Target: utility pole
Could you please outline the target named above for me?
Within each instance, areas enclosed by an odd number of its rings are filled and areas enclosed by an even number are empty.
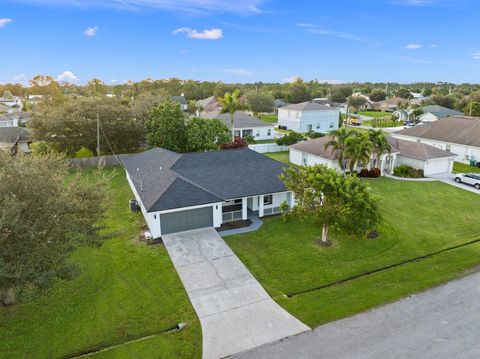
[[[97,156],[100,156],[100,129],[99,116],[97,112],[97,119],[96,117],[97,125]]]

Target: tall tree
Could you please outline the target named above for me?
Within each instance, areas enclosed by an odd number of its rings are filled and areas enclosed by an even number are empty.
[[[348,105],[355,111],[353,112],[357,112],[367,103],[367,99],[361,96],[350,96],[348,99]]]
[[[373,89],[369,96],[371,100],[375,102],[382,101],[386,99],[387,95],[385,91],[380,89]]]
[[[391,146],[388,141],[386,133],[382,129],[377,130],[371,129],[368,133],[370,140],[373,145],[373,152],[374,156],[373,167],[377,167],[379,162],[382,155],[388,152],[389,154],[391,151]]]
[[[341,169],[344,174],[345,172],[345,167],[347,139],[352,136],[356,136],[358,134],[356,130],[351,130],[346,127],[342,127],[329,133],[331,139],[325,144],[325,149],[331,148],[333,152],[334,151],[338,151],[338,162]]]
[[[265,92],[252,90],[245,94],[245,100],[246,104],[251,111],[255,113],[268,112],[273,112],[274,100],[273,96]]]
[[[150,146],[156,146],[177,152],[184,152],[186,145],[186,134],[185,115],[179,104],[168,101],[153,108],[149,113],[146,125],[147,135],[147,139]]]
[[[240,102],[239,97],[240,91],[237,89],[232,92],[226,92],[223,97],[218,97],[217,101],[218,100],[221,106],[221,113],[230,113],[231,134],[232,142],[235,140],[235,132],[234,128],[235,122],[235,112],[243,108],[242,104]]]
[[[357,168],[359,163],[363,164],[363,168],[366,168],[370,160],[373,150],[373,144],[367,134],[363,133],[358,135],[347,138],[345,142],[345,154],[348,158],[348,162],[350,171],[352,174]]]
[[[288,100],[293,103],[297,103],[304,102],[310,100],[310,96],[308,92],[307,87],[305,83],[302,78],[298,77],[297,76],[296,80],[289,84],[289,93]]]
[[[318,228],[322,228],[320,243],[326,246],[331,244],[328,237],[329,231],[333,227],[350,235],[359,236],[364,236],[377,225],[380,219],[380,214],[375,201],[370,195],[365,183],[355,176],[343,176],[334,169],[329,169],[321,164],[312,167],[308,166],[300,169],[288,168],[282,178],[286,187],[294,193],[296,204],[286,216],[294,216],[305,221],[311,221]]]
[[[405,99],[411,99],[413,97],[409,89],[405,88],[400,88],[396,93],[396,97],[402,98]]]
[[[108,179],[99,173],[92,176],[87,179],[70,173],[66,182],[67,174],[70,170],[65,159],[52,154],[41,156],[20,156],[12,157],[0,151],[0,299],[5,303],[14,302],[16,294],[26,287],[48,287],[56,277],[65,277],[72,274],[72,265],[67,263],[70,253],[80,246],[87,245],[98,245],[104,237],[100,232],[102,228],[100,224],[105,212],[106,193]]]
[[[222,144],[230,141],[230,130],[224,123],[217,119],[197,118],[193,118],[187,123],[186,130],[186,144],[187,142],[186,150],[190,152],[216,150]]]

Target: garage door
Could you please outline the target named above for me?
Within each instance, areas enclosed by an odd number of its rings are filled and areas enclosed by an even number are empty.
[[[161,229],[162,235],[166,234],[179,232],[201,228],[209,227],[213,226],[213,207],[205,207],[203,208],[196,209],[174,212],[160,215]]]
[[[430,159],[426,167],[426,175],[440,174],[444,173],[448,173],[450,168],[450,160],[451,159],[447,158],[445,159],[431,160]]]

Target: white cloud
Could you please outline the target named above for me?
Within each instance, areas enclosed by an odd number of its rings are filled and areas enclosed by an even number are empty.
[[[79,78],[71,71],[65,71],[63,72],[57,76],[57,81],[60,82],[74,83],[79,81]]]
[[[233,68],[229,69],[225,69],[221,71],[224,72],[233,74],[241,76],[247,76],[252,74],[252,71],[248,69],[240,68]]]
[[[98,26],[93,26],[95,27],[89,27],[83,32],[85,36],[90,37],[96,36],[99,29]]]
[[[221,29],[217,28],[207,29],[200,31],[193,29],[185,27],[175,29],[172,34],[185,33],[187,37],[196,39],[209,40],[216,40],[224,37]]]
[[[118,83],[118,80],[116,79],[112,79],[108,82],[113,83]]]
[[[13,81],[22,82],[26,80],[26,75],[22,73],[22,74],[13,75],[11,78]]]
[[[436,48],[439,46],[437,44],[434,44],[430,45],[430,48]]]
[[[420,44],[407,44],[404,48],[406,49],[413,50],[422,48],[422,45]]]
[[[472,56],[474,59],[480,60],[480,51],[477,51],[473,53]]]
[[[292,75],[294,76],[291,76],[282,80],[282,82],[291,83],[292,83],[299,79],[301,77],[297,75]]]
[[[0,28],[3,28],[8,24],[14,21],[10,18],[0,18]]]
[[[102,0],[90,1],[68,0],[24,0],[22,1],[37,4],[42,4],[66,6],[73,6],[106,7],[134,11],[138,8],[152,8],[196,15],[211,15],[214,13],[256,14],[261,12],[259,6],[267,0],[244,0],[240,1],[222,0]]]

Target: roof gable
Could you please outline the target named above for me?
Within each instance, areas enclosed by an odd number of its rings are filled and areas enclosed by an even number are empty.
[[[321,111],[334,110],[338,110],[338,108],[331,106],[324,105],[309,101],[300,103],[295,104],[291,104],[283,107],[280,107],[281,110],[286,110],[305,111]]]

